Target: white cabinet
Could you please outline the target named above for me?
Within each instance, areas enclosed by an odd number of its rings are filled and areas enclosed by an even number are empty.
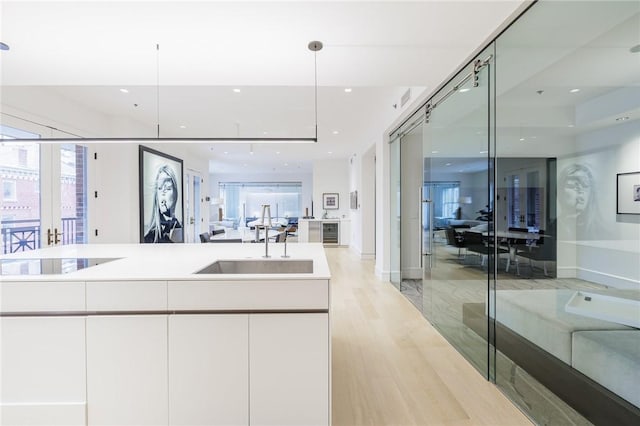
[[[177,315],[169,317],[169,405],[170,425],[249,425],[249,417],[248,384],[249,380],[248,361],[249,352],[248,343],[248,314],[219,315]]]
[[[314,219],[312,220],[300,219],[298,228],[299,242],[321,242],[326,245],[333,245],[348,246],[350,243],[350,219],[337,219]]]
[[[251,314],[249,321],[250,373],[250,425],[329,425],[329,334],[328,313],[306,314]]]
[[[86,404],[85,371],[85,319],[74,317],[13,317],[0,319],[1,340],[0,359],[0,387],[1,391],[0,416],[0,424],[5,425],[38,424],[57,425],[84,425]]]
[[[168,422],[167,315],[139,316],[95,316],[86,318],[87,376],[87,421],[89,425],[166,425]]]

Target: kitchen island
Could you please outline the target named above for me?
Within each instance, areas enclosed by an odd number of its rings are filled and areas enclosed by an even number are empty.
[[[322,244],[297,244],[289,249],[291,259],[282,259],[278,244],[270,248],[271,262],[296,262],[313,265],[304,272],[271,270],[267,273],[230,273],[224,270],[209,274],[211,263],[224,260],[261,262],[265,246],[258,244],[113,245],[63,246],[2,256],[1,299],[1,424],[127,425],[264,424],[293,425],[330,424],[329,270]]]

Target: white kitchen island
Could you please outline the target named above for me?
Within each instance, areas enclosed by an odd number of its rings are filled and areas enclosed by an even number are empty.
[[[330,385],[329,270],[322,244],[297,244],[289,247],[290,259],[281,259],[281,245],[270,246],[271,261],[313,260],[312,273],[195,274],[218,259],[262,259],[263,244],[163,244],[157,245],[107,245],[63,246],[1,257],[4,266],[12,259],[98,259],[97,265],[66,273],[43,266],[34,272],[33,265],[21,267],[25,275],[1,275],[1,316],[1,424],[128,425],[330,425]],[[2,270],[14,274],[16,263]]]

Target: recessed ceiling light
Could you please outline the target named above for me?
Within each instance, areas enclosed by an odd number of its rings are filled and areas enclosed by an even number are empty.
[[[332,151],[328,151],[328,154],[332,154],[333,152]]]
[[[435,150],[430,152],[433,154],[439,153],[439,151]]]
[[[284,163],[284,166],[288,166],[288,163]]]
[[[227,154],[229,153],[226,151],[224,151],[225,156]]]
[[[352,92],[352,88],[346,88],[343,90],[347,93],[351,93]]]
[[[265,131],[264,130],[263,135],[267,135],[268,133],[269,132]]]
[[[446,163],[445,166],[450,166],[453,164],[451,163]]]
[[[233,92],[238,93],[242,92],[240,91],[242,90],[238,88],[234,88],[233,91]]]
[[[573,124],[569,124],[568,127],[571,128],[575,127],[575,125]]]
[[[525,138],[521,138],[518,140],[522,141],[525,141]]]
[[[480,154],[486,154],[489,152],[485,150],[484,151],[480,151]]]
[[[461,88],[463,89],[459,89],[460,94],[461,93],[464,93],[470,91],[470,88]]]
[[[182,129],[186,129],[186,127],[187,126],[183,125],[178,126]]]
[[[250,153],[249,151],[250,155],[254,155],[254,151],[250,151]]]
[[[620,117],[616,118],[616,121],[624,121],[629,120],[629,117],[627,116],[623,116],[625,117]]]
[[[576,88],[572,89],[568,92],[572,93],[576,93],[580,91],[580,89],[579,88]]]
[[[129,90],[125,88],[122,88],[119,90],[123,93],[129,93]]]
[[[339,131],[335,130],[331,133],[333,133],[335,135],[339,134]]]
[[[276,155],[277,153],[279,156],[280,152],[281,151],[276,151]]]

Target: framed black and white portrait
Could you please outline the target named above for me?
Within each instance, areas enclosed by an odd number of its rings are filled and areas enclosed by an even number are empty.
[[[640,172],[633,172],[629,173],[623,173],[617,174],[617,214],[640,214]]]
[[[139,186],[140,208],[140,243],[184,243],[183,228],[183,160],[144,146],[139,146]]]

